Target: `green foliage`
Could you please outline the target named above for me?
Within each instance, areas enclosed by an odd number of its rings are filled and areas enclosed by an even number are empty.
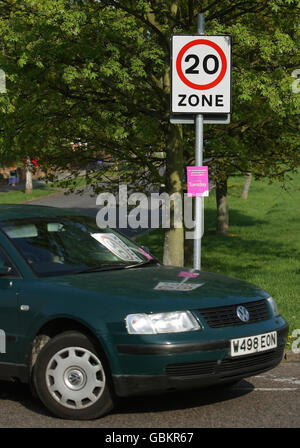
[[[98,192],[96,160],[114,161],[116,167],[126,161],[129,169],[119,172],[118,180],[133,184],[138,188],[142,179],[145,183],[161,181],[157,169],[163,161],[154,161],[150,154],[155,151],[166,151],[168,163],[171,150],[168,145],[170,139],[169,106],[170,78],[169,74],[170,38],[173,33],[195,33],[197,13],[206,13],[206,34],[230,34],[233,39],[233,113],[230,125],[205,126],[206,147],[204,157],[217,177],[251,171],[256,175],[276,179],[299,165],[299,111],[300,95],[292,92],[292,72],[299,63],[299,0],[224,0],[220,2],[208,0],[190,2],[186,0],[123,0],[83,1],[57,0],[0,0],[0,66],[7,74],[7,94],[0,95],[0,158],[6,160],[11,156],[37,156],[45,169],[69,169],[88,168],[90,174],[87,178]],[[184,150],[184,164],[192,163],[194,150],[194,130],[192,126],[183,126],[181,146]],[[114,189],[116,175],[110,185]]]

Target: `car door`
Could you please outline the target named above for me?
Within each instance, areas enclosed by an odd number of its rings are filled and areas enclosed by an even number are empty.
[[[19,273],[4,249],[0,245],[0,377],[1,375],[1,371],[4,367],[3,363],[13,363],[17,362],[18,354],[18,283],[20,277]]]

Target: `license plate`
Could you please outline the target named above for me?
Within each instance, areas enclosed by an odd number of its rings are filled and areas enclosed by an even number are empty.
[[[254,353],[261,352],[272,349],[277,347],[277,332],[276,331],[267,333],[254,336],[235,339],[230,340],[231,346],[231,353],[230,353],[232,357],[236,356],[240,356]]]

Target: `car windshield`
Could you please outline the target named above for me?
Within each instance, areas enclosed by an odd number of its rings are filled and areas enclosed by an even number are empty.
[[[19,219],[2,222],[1,228],[10,239],[31,267],[35,274],[39,276],[48,276],[89,272],[99,269],[135,266],[149,261],[153,258],[146,252],[127,238],[119,233],[110,229],[98,229],[94,218],[84,216],[72,217]]]

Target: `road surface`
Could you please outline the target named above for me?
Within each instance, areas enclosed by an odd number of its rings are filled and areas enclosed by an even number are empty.
[[[37,399],[31,396],[28,385],[0,382],[0,428],[100,428],[106,434],[110,434],[117,428],[129,429],[134,428],[171,428],[184,431],[188,428],[194,429],[201,428],[300,428],[300,361],[297,362],[283,362],[276,368],[266,373],[243,380],[231,387],[222,389],[216,388],[202,389],[185,392],[120,399],[114,411],[110,414],[100,419],[91,421],[66,421],[52,416]]]

